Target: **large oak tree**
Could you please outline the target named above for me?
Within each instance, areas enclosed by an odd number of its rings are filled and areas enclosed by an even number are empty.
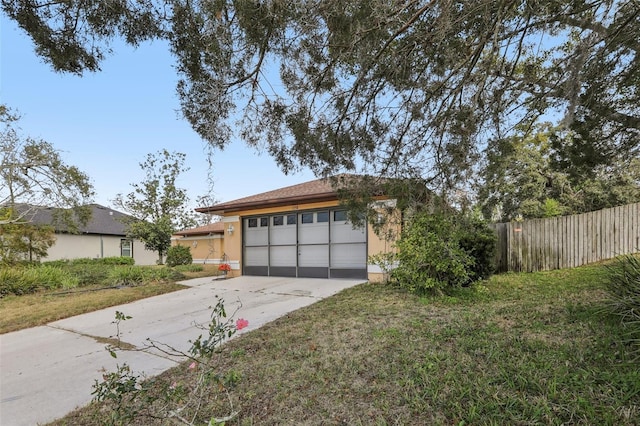
[[[184,115],[198,134],[214,147],[223,147],[235,135],[270,152],[285,172],[307,165],[319,175],[353,171],[379,176],[413,177],[425,180],[431,187],[444,189],[466,184],[489,138],[504,140],[543,119],[573,136],[557,153],[568,166],[586,173],[623,156],[637,156],[640,143],[640,4],[638,0],[409,0],[405,1],[367,0],[357,1],[213,0],[64,1],[2,0],[2,9],[32,37],[38,53],[57,70],[78,73],[98,70],[112,40],[118,37],[133,45],[152,39],[166,39],[176,59],[180,79],[177,87]]]

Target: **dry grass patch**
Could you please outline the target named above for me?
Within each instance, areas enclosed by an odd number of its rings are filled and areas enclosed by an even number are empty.
[[[120,287],[88,286],[67,291],[61,290],[44,291],[33,294],[17,296],[11,295],[0,298],[0,334],[45,324],[57,320],[149,297],[179,290],[187,287],[173,283],[149,283],[131,287]]]

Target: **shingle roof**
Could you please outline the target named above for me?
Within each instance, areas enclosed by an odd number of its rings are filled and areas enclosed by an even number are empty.
[[[341,175],[333,179],[329,178],[319,179],[278,189],[206,207],[196,208],[197,212],[213,214],[222,214],[246,209],[281,206],[293,203],[338,200],[338,194],[333,184],[337,182],[344,182],[345,179],[358,178],[354,175]],[[338,187],[341,183],[337,183]]]
[[[216,234],[224,234],[224,222],[216,222],[199,227],[183,230],[175,233],[174,235],[187,236],[203,235]]]
[[[115,235],[120,236],[126,236],[126,226],[122,220],[131,217],[127,215],[107,207],[97,204],[91,204],[91,217],[86,225],[79,225],[78,229],[79,233],[88,234]],[[35,213],[31,219],[32,223],[43,225],[45,224],[50,225],[54,223],[53,215],[56,208],[46,207],[37,207]],[[66,226],[55,226],[57,232],[67,232]]]

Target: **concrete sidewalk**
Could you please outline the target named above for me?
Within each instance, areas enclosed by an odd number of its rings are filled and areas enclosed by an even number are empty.
[[[180,282],[190,288],[50,323],[45,326],[0,335],[0,426],[14,426],[43,424],[64,416],[75,408],[90,403],[93,383],[101,378],[101,370],[114,371],[117,364],[127,363],[135,371],[152,377],[182,361],[153,350],[119,351],[117,359],[112,358],[97,339],[113,337],[116,333],[114,322],[116,310],[133,317],[120,323],[121,340],[140,348],[145,348],[148,338],[184,351],[190,347],[189,342],[202,333],[194,324],[208,324],[218,296],[224,300],[227,314],[231,315],[238,308],[235,316],[247,319],[250,325],[240,333],[252,330],[288,313],[363,282],[363,280],[300,279],[272,277],[242,277],[220,280],[209,277]]]

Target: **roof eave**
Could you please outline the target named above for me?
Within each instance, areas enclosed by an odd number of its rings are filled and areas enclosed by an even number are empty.
[[[241,203],[232,203],[228,205],[223,204],[194,209],[198,212],[210,214],[221,215],[247,210],[253,210],[261,208],[278,207],[293,204],[328,201],[334,201],[338,199],[337,193],[333,192],[324,193],[309,195],[305,195],[267,200],[252,201]]]

